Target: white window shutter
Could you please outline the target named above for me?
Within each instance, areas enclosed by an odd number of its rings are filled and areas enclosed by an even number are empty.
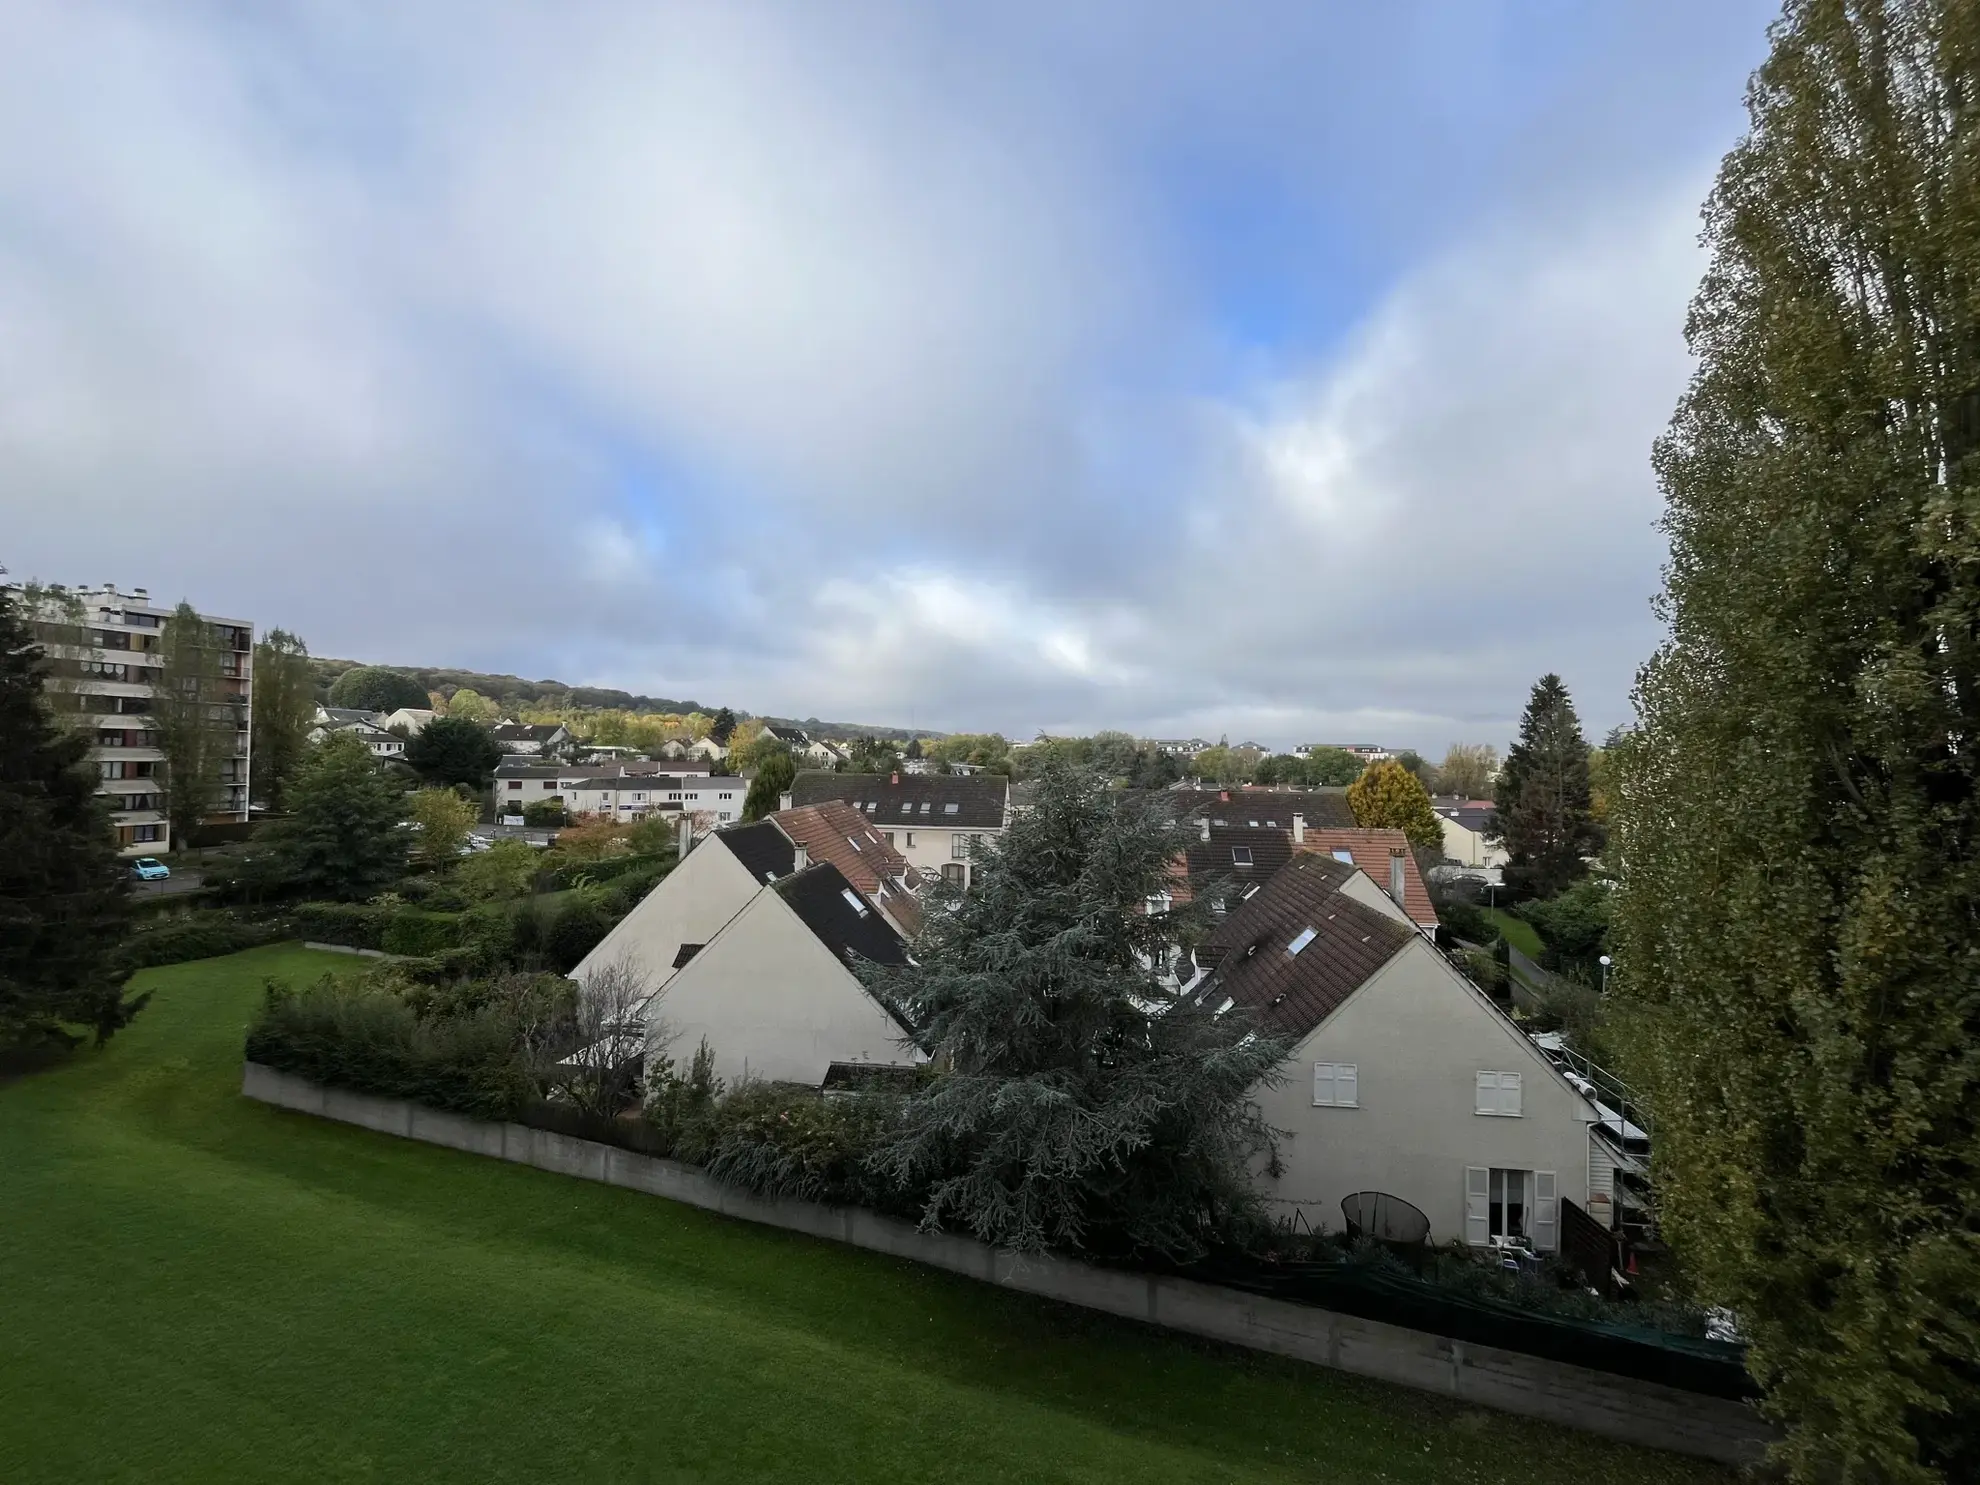
[[[1476,1074],[1476,1113],[1481,1114],[1498,1113],[1497,1074],[1493,1072],[1481,1071]]]
[[[1332,1105],[1335,1101],[1335,1071],[1333,1063],[1315,1062],[1313,1070],[1313,1101],[1315,1105]]]
[[[1472,1246],[1486,1246],[1489,1241],[1489,1168],[1470,1167],[1465,1170],[1465,1196],[1464,1207],[1465,1241]]]
[[[1517,1116],[1522,1114],[1521,1074],[1516,1072],[1504,1072],[1499,1075],[1500,1110],[1503,1114]]]
[[[1358,1070],[1356,1064],[1337,1064],[1335,1070],[1335,1100],[1337,1104],[1347,1107],[1358,1107]]]
[[[1547,1171],[1534,1172],[1535,1189],[1533,1202],[1532,1235],[1534,1248],[1538,1251],[1553,1251],[1557,1248],[1558,1219],[1557,1184],[1556,1173]]]

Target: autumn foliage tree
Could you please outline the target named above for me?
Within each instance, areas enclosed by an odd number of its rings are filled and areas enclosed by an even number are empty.
[[[1408,769],[1395,760],[1383,760],[1370,765],[1347,790],[1348,801],[1358,825],[1365,827],[1388,827],[1402,830],[1416,849],[1441,853],[1444,832],[1423,783]]]
[[[1632,1076],[1646,1085],[1655,1116],[1662,1225],[1703,1296],[1736,1312],[1771,1411],[1792,1426],[1781,1461],[1798,1480],[1927,1482],[1980,1479],[1980,169],[1980,7],[1951,0],[1790,0],[1749,92],[1750,134],[1726,159],[1704,216],[1711,264],[1688,321],[1698,372],[1657,452],[1671,552],[1662,604],[1670,635],[1638,680],[1639,728],[1614,746],[1611,857],[1622,877],[1612,932]]]

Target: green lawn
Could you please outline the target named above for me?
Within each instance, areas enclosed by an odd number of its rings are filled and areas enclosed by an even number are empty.
[[[643,1196],[414,1144],[257,1105],[238,1097],[241,1036],[265,977],[350,969],[350,959],[279,947],[145,973],[155,1001],[107,1050],[0,1088],[0,1481],[469,1481],[1340,1481],[1652,1482],[1727,1478],[1712,1469],[1294,1364],[1227,1351]]]
[[[1506,910],[1485,909],[1486,915],[1495,925],[1510,945],[1530,957],[1537,959],[1544,950],[1543,941],[1531,923]]]

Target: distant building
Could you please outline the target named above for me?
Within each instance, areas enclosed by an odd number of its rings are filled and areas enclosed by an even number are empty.
[[[952,884],[968,886],[975,873],[970,854],[977,842],[1003,833],[1009,818],[1008,781],[1000,775],[956,776],[806,772],[797,774],[791,790],[781,799],[784,810],[836,800],[852,805],[909,862],[931,876],[937,873]]]
[[[503,752],[533,755],[554,754],[567,747],[573,741],[567,728],[554,724],[535,724],[501,723],[488,730]]]
[[[1364,743],[1308,743],[1296,746],[1293,752],[1295,757],[1306,759],[1317,751],[1336,750],[1346,753],[1365,764],[1388,760],[1394,757],[1393,752],[1379,745]]]
[[[121,855],[160,855],[172,845],[165,801],[169,785],[165,757],[152,719],[153,699],[164,675],[160,636],[174,608],[150,604],[146,588],[121,591],[110,583],[101,587],[51,590],[33,611],[25,613],[52,664],[51,694],[70,698],[94,731],[92,759],[100,775],[98,793],[112,800],[112,824]],[[219,794],[208,822],[241,823],[248,821],[252,689],[253,629],[250,621],[201,613],[219,656],[215,717],[230,740],[218,764]]]

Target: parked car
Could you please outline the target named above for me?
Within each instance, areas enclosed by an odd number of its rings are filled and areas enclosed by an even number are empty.
[[[130,866],[135,876],[144,881],[158,881],[170,879],[170,868],[153,857],[143,857],[134,859]]]

